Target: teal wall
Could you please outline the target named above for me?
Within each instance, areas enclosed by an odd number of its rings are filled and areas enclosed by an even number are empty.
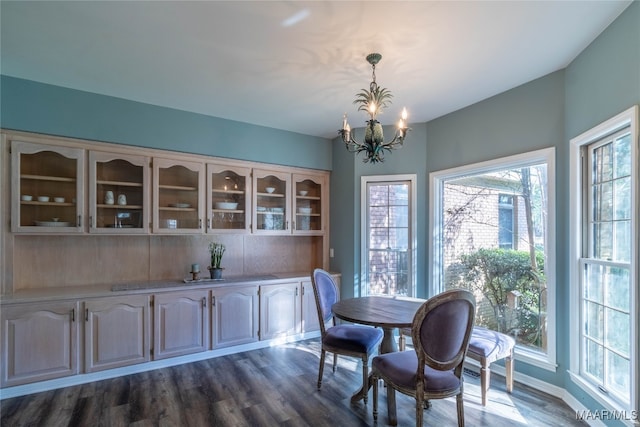
[[[418,198],[416,209],[417,213],[417,243],[416,247],[417,269],[417,296],[426,297],[426,265],[422,260],[426,259],[427,219],[428,215],[425,195],[428,179],[425,160],[427,156],[426,133],[426,123],[410,124],[411,129],[402,148],[385,154],[385,162],[376,164],[364,163],[362,154],[356,155],[348,152],[340,138],[336,138],[333,143],[333,168],[331,186],[331,244],[335,249],[335,255],[331,262],[331,269],[342,273],[342,281],[341,294],[343,298],[359,296],[361,263],[361,219],[360,215],[361,193],[361,177],[374,175],[415,174]],[[384,133],[388,139],[395,131],[394,126],[384,127]],[[355,129],[356,135],[360,137],[364,134],[362,129]]]
[[[428,174],[436,171],[550,147],[556,148],[556,236],[557,338],[557,369],[555,373],[520,362],[516,364],[517,371],[566,389],[588,409],[604,409],[570,381],[567,372],[569,366],[570,316],[568,255],[569,247],[569,139],[640,102],[640,2],[634,2],[595,40],[568,67],[468,107],[429,122],[410,135],[404,149],[411,147],[409,151],[395,153],[381,166],[362,165],[335,139],[333,145],[334,178],[340,176],[340,182],[332,181],[331,241],[340,257],[333,260],[331,265],[343,273],[343,297],[350,297],[358,285],[360,238],[360,177],[364,175],[418,173],[419,255],[419,295],[425,296],[427,290],[429,242],[425,241],[428,228]]]
[[[0,77],[0,124],[2,128],[131,145],[214,156],[325,170],[331,170],[331,142],[326,139],[162,107],[5,76]]]
[[[562,151],[558,153],[558,194],[568,198],[569,187],[568,176],[569,140],[627,109],[640,103],[640,2],[636,1],[566,68],[566,108],[565,139]],[[559,304],[560,324],[559,322],[558,351],[563,358],[564,366],[568,363],[570,329],[568,300],[569,286],[562,286]],[[566,265],[568,261],[567,255],[569,251],[568,208],[565,202],[558,214],[558,266]],[[603,409],[596,401],[586,394],[571,381],[565,370],[558,370],[564,377],[564,387],[585,407],[596,410]],[[558,269],[558,283],[569,283],[569,269]],[[606,425],[622,425],[610,420]]]

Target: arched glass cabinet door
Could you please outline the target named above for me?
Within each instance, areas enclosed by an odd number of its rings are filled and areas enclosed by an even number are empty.
[[[324,208],[323,204],[326,199],[323,192],[326,191],[325,178],[323,175],[293,174],[293,215],[294,217],[292,230],[294,234],[306,234],[313,235],[322,234],[325,229],[325,223]]]
[[[254,169],[253,174],[253,199],[254,203],[253,234],[291,234],[291,214],[290,210],[291,174],[287,173],[267,170]]]
[[[125,234],[143,234],[148,233],[150,204],[149,165],[149,158],[142,156],[134,156],[95,151],[89,151],[89,179],[90,183],[89,202],[90,209],[89,218],[89,232],[94,233]]]
[[[204,163],[153,158],[153,177],[154,187],[153,202],[154,206],[153,213],[153,232],[167,234],[196,234],[204,232]]]
[[[82,233],[84,229],[83,215],[84,203],[84,171],[85,153],[84,149],[11,140],[12,183],[12,216],[11,227],[13,232],[46,233]]]
[[[242,233],[250,231],[251,194],[250,190],[251,184],[251,168],[238,167],[216,164],[207,164],[207,171],[207,232],[214,233]]]

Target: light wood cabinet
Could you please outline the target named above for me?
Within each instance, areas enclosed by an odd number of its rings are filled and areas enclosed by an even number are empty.
[[[223,288],[216,288],[212,290],[212,317],[213,345],[214,349],[249,343],[258,341],[259,311],[258,286],[232,286]]]
[[[153,344],[153,359],[156,360],[204,351],[209,348],[209,326],[208,291],[176,292],[154,295],[153,312],[154,339]]]
[[[153,158],[153,233],[188,234],[202,233],[204,220],[204,195],[205,169],[203,163],[195,162],[179,161],[171,159]]]
[[[56,233],[83,233],[84,181],[85,150],[81,149],[32,143],[13,140],[11,144],[12,195],[11,204],[11,228],[13,232]]]
[[[90,233],[129,234],[143,234],[149,232],[150,189],[149,170],[150,161],[148,157],[124,155],[106,152],[89,151],[89,229]]]
[[[207,164],[207,233],[247,233],[251,231],[251,169],[244,167],[235,167],[218,164]]]
[[[288,283],[260,286],[260,340],[277,338],[300,333],[300,294],[298,281],[292,283]]]
[[[121,297],[114,297],[92,300],[84,302],[85,339],[85,372],[92,372],[146,362],[150,360],[150,336],[149,295],[130,295],[125,298]]]
[[[74,375],[78,373],[78,324],[76,320],[78,307],[76,302],[53,302],[45,303],[26,304],[4,307],[0,316],[2,324],[1,339],[1,370],[2,374],[0,383],[2,387],[12,386]]]

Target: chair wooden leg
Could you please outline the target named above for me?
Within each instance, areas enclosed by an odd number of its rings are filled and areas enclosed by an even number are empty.
[[[513,383],[514,365],[513,350],[511,354],[511,355],[507,357],[505,361],[506,377],[506,388],[508,393],[511,393],[513,389]]]
[[[482,358],[481,363],[481,389],[482,405],[486,407],[487,401],[487,396],[490,384],[490,367],[485,358]]]
[[[424,404],[425,404],[424,400],[424,396],[418,392],[416,394],[416,427],[422,427],[423,423],[423,414],[425,409]]]
[[[367,404],[368,400],[368,392],[369,388],[368,381],[368,362],[367,358],[363,358],[362,360],[363,370],[363,390],[364,394],[363,398],[364,404]]]
[[[379,379],[374,376],[372,377],[373,395],[373,417],[374,421],[376,421],[378,417],[378,390],[379,392],[378,385]]]
[[[323,373],[323,367],[324,369],[326,351],[322,349],[321,354],[319,368],[319,373],[318,377],[317,388],[319,389],[321,388]]]
[[[338,356],[335,352],[334,354],[333,363],[333,372],[337,371],[336,370]]]
[[[397,426],[397,419],[396,402],[395,389],[390,385],[385,383],[387,390],[387,396],[388,418],[388,424],[392,426]]]
[[[464,410],[463,399],[463,395],[462,390],[456,397],[458,424],[459,427],[464,427]]]

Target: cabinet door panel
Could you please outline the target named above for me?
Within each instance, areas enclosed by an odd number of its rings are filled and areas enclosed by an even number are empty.
[[[213,347],[217,348],[254,342],[258,341],[258,286],[249,286],[236,288],[235,287],[214,289],[212,302],[213,316]]]
[[[195,292],[160,294],[155,296],[154,307],[154,352],[153,356],[155,360],[203,351],[207,350],[209,342],[209,319],[207,307],[208,291],[195,291]]]
[[[85,368],[87,372],[97,371],[149,361],[149,304],[148,296],[138,295],[125,298],[112,298],[85,302]]]
[[[316,303],[311,282],[310,280],[302,282],[302,332],[311,332],[320,330],[320,326],[316,304]]]
[[[11,141],[12,188],[15,190],[12,195],[12,219],[11,224],[13,232],[54,233],[80,233],[84,230],[82,217],[84,210],[84,161],[85,153],[83,149],[15,141]]]
[[[300,332],[300,309],[298,283],[290,283],[286,284],[282,284],[261,286],[260,293],[260,339],[271,339],[295,334]]]
[[[2,387],[11,386],[73,375],[77,373],[77,324],[74,319],[78,308],[75,302],[62,302],[2,307]]]

